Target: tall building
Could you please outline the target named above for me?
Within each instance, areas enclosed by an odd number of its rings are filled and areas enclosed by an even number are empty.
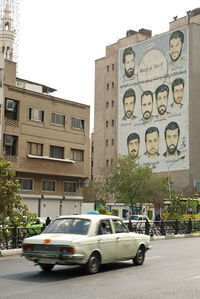
[[[10,9],[7,1],[2,20],[2,26],[0,32],[0,117],[0,155],[4,156],[6,160],[11,162],[12,169],[16,171],[17,178],[19,179],[20,187],[19,194],[21,195],[23,202],[27,204],[31,212],[35,212],[40,216],[49,216],[54,217],[63,214],[80,213],[81,209],[82,195],[81,188],[90,176],[90,150],[89,129],[90,107],[86,105],[59,98],[53,96],[54,89],[45,85],[18,78],[16,75],[16,64],[13,60],[13,56],[14,32],[12,26],[12,18],[10,18]]]
[[[138,32],[131,30],[127,31],[126,37],[120,39],[115,43],[106,47],[106,56],[95,61],[95,112],[94,135],[94,179],[101,180],[99,168],[111,165],[115,157],[116,153],[135,156],[139,164],[150,163],[155,166],[154,170],[158,175],[170,178],[173,182],[173,189],[181,191],[185,188],[194,187],[200,180],[200,164],[198,156],[200,145],[199,135],[200,123],[199,115],[200,111],[199,93],[200,89],[200,53],[199,49],[200,39],[200,9],[195,9],[182,18],[175,17],[169,25],[169,31],[153,37],[150,30],[142,29]]]

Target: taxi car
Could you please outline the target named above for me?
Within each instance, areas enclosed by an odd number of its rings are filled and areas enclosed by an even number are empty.
[[[87,214],[83,215],[75,215],[61,216],[56,219],[39,235],[24,239],[22,245],[22,255],[29,260],[34,262],[40,266],[45,271],[49,271],[53,269],[54,265],[84,265],[84,266],[88,273],[93,274],[99,271],[101,264],[111,263],[115,261],[132,259],[135,265],[142,265],[144,261],[146,251],[151,248],[150,241],[150,237],[146,235],[130,232],[126,226],[122,221],[120,217],[108,215],[98,215]]]

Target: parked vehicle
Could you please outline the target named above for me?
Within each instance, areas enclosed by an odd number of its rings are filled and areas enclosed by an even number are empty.
[[[101,215],[87,214],[85,215],[79,215],[61,216],[54,220],[40,235],[24,239],[22,246],[22,256],[26,257],[29,260],[34,262],[38,265],[45,271],[51,271],[56,264],[61,265],[72,265],[76,264],[84,266],[88,273],[93,274],[99,271],[101,264],[104,264],[120,260],[125,260],[132,259],[135,265],[142,265],[144,261],[146,251],[151,248],[149,236],[130,232],[119,217],[108,215]]]
[[[44,230],[46,222],[46,218],[44,217],[38,217],[36,221],[37,222],[29,223],[28,223],[26,227],[28,230],[29,234],[36,235],[34,234],[39,234]]]
[[[130,214],[129,219],[125,219],[123,222],[128,226],[130,221],[131,221],[131,225],[136,227],[138,229],[143,229],[141,230],[145,229],[145,225],[146,221],[148,221],[151,227],[152,224],[153,226],[153,221],[148,218],[148,216],[144,215],[131,215]]]

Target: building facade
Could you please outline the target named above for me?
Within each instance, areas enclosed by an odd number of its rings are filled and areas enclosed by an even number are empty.
[[[131,30],[127,31],[126,37],[119,40],[115,43],[106,47],[106,57],[96,60],[95,67],[95,113],[94,136],[94,179],[101,180],[99,168],[111,165],[117,153],[124,155],[134,155],[140,164],[149,163],[155,166],[154,171],[160,176],[170,177],[173,182],[173,190],[180,191],[195,186],[200,179],[198,152],[200,151],[199,132],[200,122],[199,118],[200,108],[198,97],[199,92],[200,68],[199,60],[200,56],[199,46],[200,38],[200,9],[195,9],[186,16],[180,19],[175,18],[171,24],[168,32],[152,37],[151,31],[142,29],[137,32]]]
[[[89,126],[90,107],[85,105],[54,97],[50,94],[54,90],[46,86],[16,78],[16,63],[6,60],[2,56],[1,63],[1,69],[3,74],[3,78],[1,90],[2,101],[1,102],[1,153],[6,159],[12,163],[12,168],[15,170],[21,186],[19,192],[22,197],[23,202],[27,204],[31,211],[43,216],[49,215],[52,217],[61,214],[76,213],[80,213],[82,200],[81,187],[90,176],[90,155]]]

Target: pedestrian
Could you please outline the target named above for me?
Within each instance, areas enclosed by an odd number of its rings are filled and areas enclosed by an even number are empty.
[[[51,222],[51,220],[49,216],[46,218],[46,226],[48,226]]]

